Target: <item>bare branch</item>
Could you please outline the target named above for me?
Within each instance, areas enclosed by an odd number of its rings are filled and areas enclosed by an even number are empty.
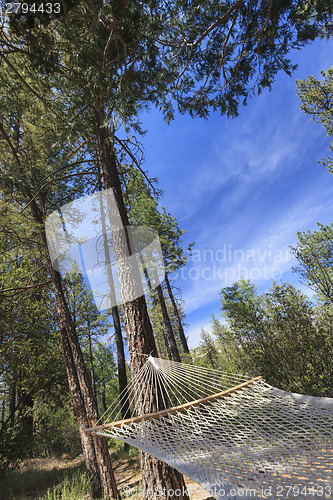
[[[33,285],[28,285],[24,287],[17,287],[5,289],[0,290],[0,294],[4,294],[6,292],[12,291],[16,290],[16,294],[6,295],[6,297],[11,297],[23,292],[29,289],[32,289],[47,285],[53,282],[51,281],[53,280],[48,280],[48,281],[41,283]]]
[[[235,9],[239,10],[240,7],[243,2],[243,0],[237,0],[229,9],[224,15],[219,18],[208,28],[202,34],[195,42],[191,43],[187,43],[188,46],[194,47],[200,43],[207,35],[217,27],[223,23],[227,20],[228,20],[231,14]]]

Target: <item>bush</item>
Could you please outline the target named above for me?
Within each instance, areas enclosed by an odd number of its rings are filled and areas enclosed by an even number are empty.
[[[0,434],[0,477],[2,477],[8,472],[16,467],[22,452],[22,444],[18,438],[18,436],[15,427],[2,426]]]
[[[52,455],[59,456],[67,454],[73,457],[81,453],[81,442],[76,420],[71,407],[69,401],[62,405],[53,404],[45,401],[38,401],[34,406],[34,415],[35,445],[34,451],[35,455],[50,456]]]

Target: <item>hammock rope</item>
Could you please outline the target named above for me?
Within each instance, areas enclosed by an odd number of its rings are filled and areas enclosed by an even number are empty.
[[[250,380],[246,377],[192,365],[150,357],[140,370],[132,378],[127,387],[131,415],[121,416],[125,393],[120,395],[98,423],[86,432],[118,439],[137,447],[174,467],[199,484],[217,499],[258,498],[333,498],[333,399],[311,397],[289,393],[272,387],[259,377]]]

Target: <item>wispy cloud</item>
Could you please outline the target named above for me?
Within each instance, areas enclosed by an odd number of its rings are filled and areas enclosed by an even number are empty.
[[[236,120],[231,121],[213,114],[207,122],[182,117],[168,129],[155,127],[152,136],[155,141],[148,165],[150,173],[159,177],[165,192],[162,202],[177,218],[181,227],[189,230],[184,242],[196,241],[192,258],[175,282],[183,291],[184,305],[191,325],[189,332],[191,345],[199,342],[201,327],[209,325],[211,314],[220,311],[219,294],[222,287],[244,275],[254,281],[263,289],[270,287],[273,279],[290,279],[292,262],[288,253],[289,246],[295,244],[298,230],[314,229],[317,221],[327,224],[331,222],[333,210],[333,177],[316,164],[320,158],[328,154],[328,142],[320,125],[314,123],[299,109],[300,103],[295,91],[294,80],[281,75],[272,91],[253,99]],[[322,41],[293,55],[301,63],[295,78],[304,78],[311,74],[318,76],[320,70],[329,67],[333,44]],[[233,253],[221,261],[224,249]],[[149,143],[147,150],[148,159],[151,152]]]
[[[321,219],[324,210],[333,213],[333,199],[315,204],[307,202],[308,198],[296,200],[292,207],[286,207],[284,213],[271,212],[269,218],[264,220],[262,224],[248,241],[239,239],[232,227],[228,228],[227,234],[218,234],[214,225],[210,225],[210,231],[206,227],[205,240],[200,239],[186,267],[179,272],[177,282],[184,289],[183,296],[187,313],[202,309],[218,301],[220,292],[223,287],[228,286],[242,276],[253,281],[259,286],[265,285],[270,286],[273,280],[283,279],[285,273],[290,272],[292,267],[295,263],[289,251],[289,246],[296,243],[298,230],[314,229],[316,221]],[[235,246],[234,241],[239,243]],[[265,225],[266,230],[262,230]]]

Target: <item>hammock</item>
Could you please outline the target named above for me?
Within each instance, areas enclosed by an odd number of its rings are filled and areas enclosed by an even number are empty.
[[[238,375],[151,357],[131,380],[127,387],[132,418],[121,418],[121,408],[124,402],[124,395],[120,395],[103,417],[104,424],[91,427],[88,432],[118,439],[137,447],[174,467],[202,486],[211,495],[220,500],[252,498],[333,498],[333,399],[312,397],[284,392],[269,385],[260,376],[250,380]]]

